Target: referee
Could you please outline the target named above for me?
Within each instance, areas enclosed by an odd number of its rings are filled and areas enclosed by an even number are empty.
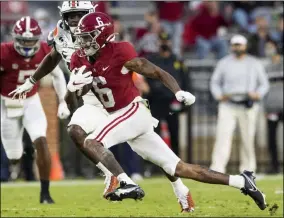
[[[238,124],[241,133],[242,145],[240,145],[240,164],[239,169],[241,173],[245,169],[253,171],[256,171],[256,161],[254,144],[254,140],[256,129],[256,123],[259,106],[259,102],[269,90],[269,82],[264,67],[260,61],[246,53],[247,43],[247,39],[241,35],[234,35],[231,40],[231,49],[233,54],[228,55],[219,61],[211,79],[211,91],[215,99],[219,102],[217,126],[216,140],[212,155],[212,160],[211,169],[214,170],[225,173],[226,171],[226,166],[230,157],[233,133]]]

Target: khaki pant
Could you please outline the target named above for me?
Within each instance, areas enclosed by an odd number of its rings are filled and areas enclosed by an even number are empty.
[[[212,163],[210,169],[218,171],[224,173],[226,172],[226,167],[230,157],[232,143],[233,133],[238,123],[240,131],[242,141],[242,145],[240,147],[240,164],[239,168],[240,172],[247,170],[254,171],[256,170],[255,143],[254,143],[256,128],[256,122],[259,108],[259,104],[255,104],[252,108],[248,109],[242,106],[228,103],[219,103],[217,127],[216,140],[212,155]]]

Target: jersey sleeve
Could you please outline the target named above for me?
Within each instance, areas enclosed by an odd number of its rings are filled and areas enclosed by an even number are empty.
[[[121,42],[119,46],[120,46],[119,50],[119,54],[117,55],[119,55],[121,64],[123,65],[127,62],[133,59],[138,56],[136,51],[134,47],[131,43],[127,42]]]
[[[55,41],[54,40],[54,32],[53,34],[54,31],[54,30],[50,32],[49,33],[47,37],[46,43],[47,41],[48,46],[54,46]]]
[[[51,31],[50,31],[48,35],[47,39],[46,43],[47,41],[48,46],[52,46],[55,47],[55,38],[56,38],[58,34],[58,30],[59,26],[58,28],[59,22],[56,27]]]
[[[76,52],[74,52],[71,57],[71,59],[69,69],[71,72],[74,68],[78,68],[79,67],[78,64],[78,59],[77,61],[78,56],[77,56]]]

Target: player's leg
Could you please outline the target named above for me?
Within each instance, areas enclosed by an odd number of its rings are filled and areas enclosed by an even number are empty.
[[[161,168],[164,173],[169,180],[171,184],[176,197],[178,200],[179,205],[180,203],[181,208],[181,212],[193,212],[194,210],[195,205],[191,194],[187,186],[184,185],[181,179],[181,178],[173,176],[170,175]]]
[[[104,174],[106,176],[105,181],[106,186],[103,195],[105,197],[107,193],[112,191],[118,186],[118,181],[114,175],[100,162],[87,152],[84,146],[84,142],[88,134],[96,129],[98,125],[105,121],[108,115],[106,111],[99,107],[93,105],[85,104],[80,107],[75,111],[67,128],[68,133],[78,149],[91,161],[96,164],[96,165]]]
[[[260,209],[264,210],[266,207],[265,196],[257,187],[255,183],[255,177],[253,176],[253,172],[248,171],[244,171],[241,175],[229,175],[225,174],[215,171],[209,169],[209,168],[197,165],[191,164],[186,163],[181,160],[177,165],[174,175],[179,177],[192,179],[200,182],[212,184],[218,184],[231,186],[240,189],[245,195],[249,195],[253,199]]]
[[[18,164],[23,154],[23,140],[22,142],[23,133],[24,129],[22,125],[22,116],[18,117],[15,117],[11,118],[7,116],[7,111],[4,103],[2,101],[1,104],[1,137],[2,143],[8,159],[11,164],[14,165]]]
[[[152,118],[148,110],[143,103],[136,102],[131,104],[125,108],[117,112],[112,114],[108,117],[107,121],[97,128],[95,132],[89,135],[86,139],[85,144],[85,148],[110,170],[117,177],[121,184],[121,192],[117,194],[113,193],[107,196],[112,200],[121,200],[125,198],[132,198],[139,199],[144,197],[144,193],[142,189],[138,186],[126,175],[122,169],[114,159],[113,155],[109,155],[110,151],[106,148],[125,142],[138,136],[142,134],[150,127],[147,126],[152,125]],[[145,112],[147,110],[147,115],[145,118]],[[141,123],[141,119],[143,119]]]
[[[176,166],[180,160],[174,153],[154,131],[153,132],[153,126],[148,133],[141,135],[133,140],[131,140],[128,142],[132,149],[139,155],[144,159],[149,161],[153,163],[162,168],[167,177],[170,181],[174,192],[178,201],[181,206],[182,211],[189,212],[194,210],[194,203],[191,194],[189,190],[183,183],[180,178],[174,176],[174,172]]]
[[[156,133],[150,132],[147,137],[143,137],[148,134],[141,136],[136,139],[129,142],[133,149],[135,151],[145,159],[150,161],[156,164],[164,169],[169,175],[184,178],[192,179],[200,182],[214,184],[228,185],[242,190],[242,192],[249,195],[256,202],[260,209],[265,209],[266,205],[265,196],[256,186],[251,172],[246,171],[240,175],[229,175],[217,172],[201,166],[192,164],[189,164],[182,161],[171,151],[165,143]],[[139,146],[143,141],[144,145]],[[152,147],[147,146],[152,144]]]
[[[23,124],[27,131],[35,147],[36,151],[36,161],[39,171],[40,180],[41,186],[40,199],[40,203],[46,203],[50,204],[54,203],[50,195],[49,188],[50,179],[49,181],[51,165],[51,159],[49,150],[46,138],[47,122],[45,114],[38,94],[25,100],[25,107],[23,120]]]
[[[5,103],[4,99],[1,98],[1,138],[4,150],[5,150],[8,160],[9,158],[10,166],[11,178],[13,179],[17,178],[17,177],[19,173],[19,165],[18,165],[23,153],[23,144],[22,140],[23,132],[24,129],[22,123],[22,117],[21,115],[17,116],[13,116],[13,109],[6,106]]]

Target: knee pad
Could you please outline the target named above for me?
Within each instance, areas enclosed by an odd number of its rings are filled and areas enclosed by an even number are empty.
[[[24,150],[7,150],[6,153],[8,159],[11,160],[18,160],[22,157],[23,151]]]
[[[14,140],[2,138],[2,141],[3,147],[5,151],[6,155],[9,160],[13,160],[11,159],[17,160],[21,158],[23,153],[23,144],[22,139],[19,138]]]
[[[46,131],[40,130],[36,131],[35,131],[30,134],[29,132],[31,140],[33,142],[39,138],[43,137],[46,138]]]
[[[167,163],[162,166],[162,167],[165,172],[172,176],[176,175],[175,174],[177,164],[175,164]]]

